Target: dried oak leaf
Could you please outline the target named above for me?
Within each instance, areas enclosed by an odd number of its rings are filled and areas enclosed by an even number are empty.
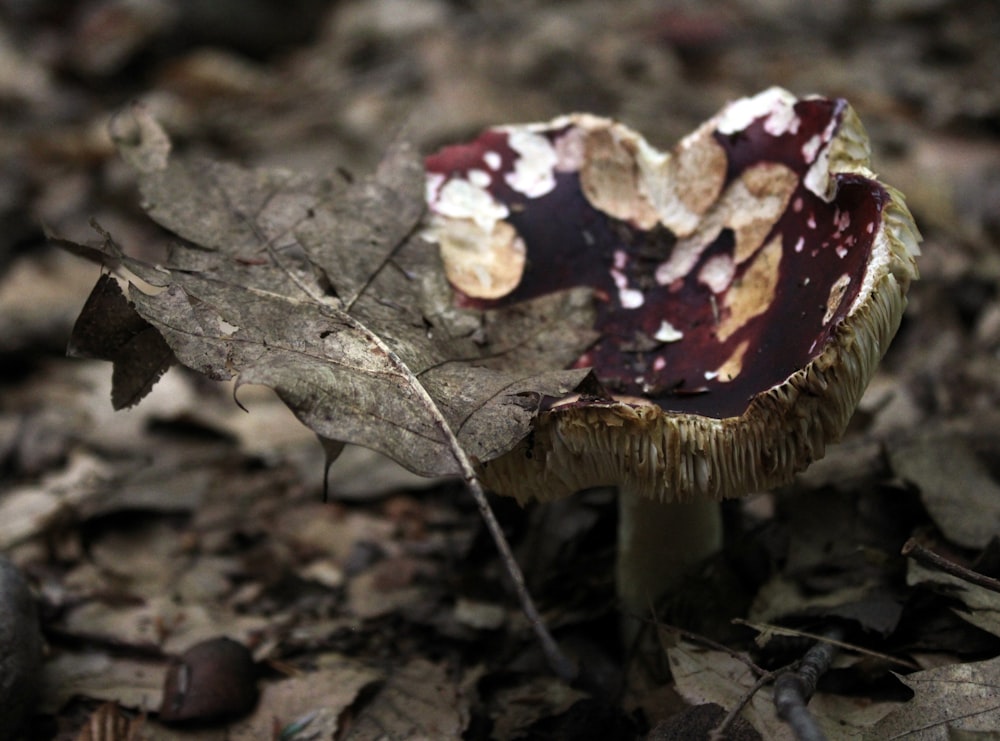
[[[904,738],[916,741],[942,741],[967,736],[961,734],[983,734],[983,738],[992,737],[1000,723],[1000,657],[978,662],[942,666],[898,678],[914,692],[914,697],[865,731],[863,738],[867,741],[895,738]]]
[[[253,170],[214,161],[167,156],[164,132],[141,107],[128,110],[134,126],[118,117],[113,132],[125,159],[138,170],[145,211],[178,237],[162,267],[131,258],[98,226],[101,239],[92,245],[64,243],[70,249],[132,274],[150,286],[128,285],[129,303],[118,301],[112,309],[90,300],[79,320],[70,346],[86,346],[90,355],[114,359],[116,369],[143,369],[149,384],[114,393],[128,403],[137,401],[157,377],[145,345],[122,341],[122,331],[95,332],[94,325],[155,328],[179,362],[212,378],[271,386],[297,417],[323,440],[354,443],[378,450],[423,476],[459,473],[450,433],[473,460],[487,461],[505,452],[526,435],[542,399],[576,390],[588,379],[588,370],[550,371],[570,365],[594,339],[590,291],[575,289],[503,309],[457,309],[436,248],[419,235],[424,215],[424,173],[421,161],[406,143],[392,146],[373,174],[353,183],[278,170]],[[103,278],[94,295],[110,290]]]

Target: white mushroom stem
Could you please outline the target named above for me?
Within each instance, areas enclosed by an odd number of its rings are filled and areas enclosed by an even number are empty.
[[[620,487],[618,537],[617,588],[625,623],[632,622],[628,616],[644,618],[649,617],[651,605],[674,585],[689,567],[719,550],[722,544],[722,523],[719,502],[699,500],[681,503],[677,502],[661,503]]]

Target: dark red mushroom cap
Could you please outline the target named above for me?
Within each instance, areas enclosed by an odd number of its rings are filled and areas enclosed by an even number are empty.
[[[459,303],[494,308],[581,285],[593,288],[599,339],[576,363],[593,368],[609,393],[607,398],[561,400],[539,416],[533,434],[507,455],[483,465],[484,480],[503,494],[547,499],[600,483],[627,486],[660,500],[736,496],[780,484],[823,454],[826,443],[838,439],[899,324],[910,279],[915,279],[919,236],[900,194],[877,180],[869,170],[867,138],[853,110],[843,100],[799,99],[777,88],[729,105],[668,153],[656,152],[640,135],[613,121],[586,115],[569,115],[548,123],[490,129],[470,143],[448,147],[426,159],[430,238],[437,243]]]

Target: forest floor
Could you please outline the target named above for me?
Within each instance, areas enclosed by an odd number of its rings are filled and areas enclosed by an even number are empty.
[[[211,3],[132,3],[115,0],[0,2],[0,547],[36,589],[47,648],[29,738],[154,740],[450,738],[702,738],[748,697],[730,738],[794,738],[775,715],[769,686],[749,697],[758,675],[799,660],[814,638],[837,628],[844,644],[809,706],[829,738],[994,738],[1000,723],[1000,597],[988,577],[1000,577],[1000,39],[1000,7],[992,0],[631,2],[430,0],[223,0]],[[366,173],[401,131],[425,153],[497,123],[543,120],[574,110],[616,117],[666,149],[728,102],[773,86],[849,99],[869,131],[874,171],[904,192],[925,239],[906,317],[843,441],[789,486],[727,507],[727,547],[657,608],[656,649],[637,656],[621,646],[614,587],[615,501],[603,490],[524,510],[502,498],[492,500],[548,625],[585,674],[571,685],[553,676],[527,627],[475,505],[459,482],[420,479],[364,449],[349,449],[330,471],[330,501],[322,501],[324,457],[314,438],[267,389],[234,390],[177,367],[168,372],[141,405],[112,412],[110,363],[65,358],[66,340],[101,270],[47,243],[46,233],[82,241],[93,239],[92,218],[132,252],[155,259],[169,237],[142,212],[135,176],[116,155],[106,128],[111,114],[138,99],[163,124],[179,152],[310,173]],[[224,636],[248,650],[247,663],[213,662],[234,647],[219,640],[184,658],[184,681],[197,684],[201,706],[176,687],[178,658],[198,643]],[[216,723],[165,723],[164,706],[184,716],[235,708],[234,717]],[[900,551],[910,538],[967,574]]]

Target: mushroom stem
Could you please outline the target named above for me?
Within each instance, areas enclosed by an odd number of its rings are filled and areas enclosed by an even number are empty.
[[[720,549],[722,544],[722,523],[719,502],[703,500],[661,503],[620,487],[618,537],[617,588],[625,625],[647,615],[651,605],[679,580],[686,569]]]

